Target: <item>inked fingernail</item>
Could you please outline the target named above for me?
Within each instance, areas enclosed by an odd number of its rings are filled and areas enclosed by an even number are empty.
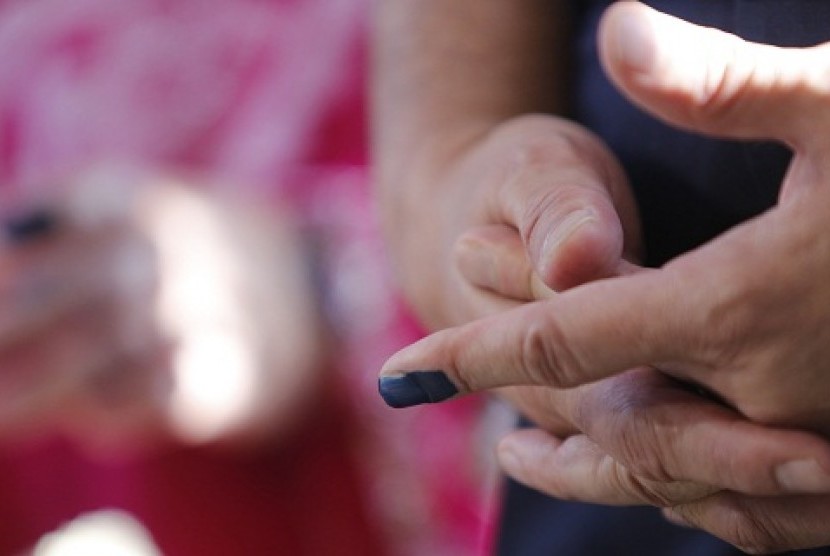
[[[780,465],[776,468],[775,473],[776,478],[780,485],[791,492],[818,494],[830,492],[830,475],[816,460],[808,459],[791,461]]]
[[[57,220],[53,214],[47,210],[41,209],[15,215],[7,216],[3,225],[7,240],[12,243],[22,243],[26,241],[47,235],[55,229]]]
[[[401,408],[428,403],[436,403],[447,399],[457,394],[458,389],[448,378],[443,371],[414,371],[400,375],[384,376],[379,379],[378,386],[380,395],[389,406],[395,408]]]

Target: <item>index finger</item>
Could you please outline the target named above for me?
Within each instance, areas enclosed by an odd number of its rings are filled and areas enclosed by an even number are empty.
[[[476,321],[460,327],[442,330],[398,352],[382,367],[379,388],[386,402],[396,408],[439,401],[461,394],[510,385],[544,385],[563,388],[594,381],[639,366],[681,361],[688,356],[688,347],[696,345],[692,334],[702,328],[693,316],[701,314],[699,300],[684,284],[688,278],[667,268],[592,283],[572,289],[548,300],[527,304],[501,314]]]

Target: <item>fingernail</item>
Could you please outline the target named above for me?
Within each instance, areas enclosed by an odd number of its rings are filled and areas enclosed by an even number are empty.
[[[399,375],[384,376],[379,379],[378,386],[380,395],[389,406],[395,408],[401,408],[428,403],[436,403],[447,399],[457,394],[458,389],[448,378],[443,371],[414,371]]]
[[[664,508],[663,513],[664,517],[669,521],[674,524],[683,527],[688,528],[692,527],[692,524],[672,508]]]
[[[616,56],[633,70],[643,73],[649,73],[655,64],[656,43],[653,28],[644,16],[633,13],[628,9],[617,16],[612,31],[615,35],[614,42],[617,48]]]
[[[830,474],[814,459],[792,461],[779,465],[774,472],[777,480],[782,487],[791,492],[818,494],[830,492]]]
[[[588,223],[596,220],[595,214],[591,210],[581,209],[572,212],[559,223],[555,227],[547,241],[545,247],[546,250],[550,250],[562,244],[578,230]]]
[[[521,474],[522,466],[522,460],[520,456],[517,452],[517,443],[509,436],[501,440],[498,445],[497,452],[497,458],[499,466],[504,473],[515,478]]]
[[[11,243],[22,243],[26,241],[47,235],[55,229],[57,221],[51,212],[44,210],[35,210],[23,214],[13,215],[6,218],[3,226],[7,240]]]
[[[541,268],[542,266],[543,277],[547,272],[552,260],[556,258],[557,249],[562,245],[576,232],[581,228],[590,223],[596,221],[596,216],[592,211],[585,209],[574,210],[561,221],[553,226],[553,230],[547,235],[542,243],[538,259],[542,261]]]

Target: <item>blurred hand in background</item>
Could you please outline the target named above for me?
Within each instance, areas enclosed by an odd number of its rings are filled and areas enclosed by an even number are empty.
[[[193,443],[247,443],[281,434],[299,418],[316,384],[323,355],[321,330],[302,245],[287,213],[213,193],[211,188],[195,188],[186,180],[154,176],[130,170],[97,169],[75,177],[59,197],[19,202],[9,211],[0,264],[0,437],[63,430],[96,452],[131,451],[168,438]]]

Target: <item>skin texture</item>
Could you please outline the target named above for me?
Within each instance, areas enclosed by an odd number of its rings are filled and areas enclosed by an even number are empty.
[[[577,196],[594,214],[587,248],[568,250],[569,243],[587,240],[571,233],[563,243],[546,241],[576,208],[521,195],[528,173],[520,173],[497,199],[504,212],[479,212],[477,218],[460,219],[451,233],[437,225],[438,240],[456,248],[455,270],[465,283],[502,303],[546,298],[439,332],[391,357],[380,374],[442,368],[463,393],[512,386],[506,394],[545,429],[511,434],[499,448],[501,465],[514,477],[555,496],[611,504],[653,504],[670,509],[670,518],[708,531],[751,553],[830,544],[830,496],[830,460],[824,439],[792,428],[830,433],[830,406],[826,394],[830,377],[830,294],[825,286],[830,267],[828,164],[826,131],[829,117],[827,46],[785,50],[745,43],[724,33],[692,26],[633,2],[619,2],[608,11],[601,26],[600,49],[606,70],[616,85],[636,103],[673,125],[716,136],[779,139],[796,153],[776,208],[654,271],[634,267],[639,242],[623,178],[608,159],[599,146],[566,140],[585,165],[557,163],[540,172],[549,191],[579,183]],[[541,121],[572,131],[554,118],[535,116],[493,125],[481,141],[466,143],[459,160],[471,160],[480,151],[484,162],[497,160],[496,151],[515,161],[505,150],[485,151],[485,144],[511,127],[518,136],[535,137],[528,127]],[[464,189],[462,176],[477,175],[471,170],[431,191],[433,207],[441,207],[453,188]],[[698,383],[717,395],[718,402],[689,390],[674,379]],[[464,194],[469,209],[488,189],[476,187],[476,195]],[[524,226],[518,215],[535,213],[534,226]],[[497,310],[469,309],[456,320]],[[414,303],[428,314],[431,306],[415,294]],[[551,159],[566,151],[561,144],[549,152]],[[594,178],[580,181],[567,172],[575,165],[577,175]],[[562,293],[544,292],[540,282]],[[404,261],[411,255],[399,243]],[[553,126],[540,135],[555,136]],[[454,324],[438,317],[431,323]]]
[[[455,244],[470,227],[506,222],[522,231],[523,237],[539,253],[557,219],[568,216],[571,211],[544,212],[539,207],[584,206],[611,216],[592,224],[617,228],[608,233],[589,230],[580,234],[591,252],[584,257],[587,265],[610,265],[618,256],[623,238],[603,175],[614,174],[614,181],[623,180],[615,162],[589,133],[560,119],[538,114],[562,109],[561,83],[552,78],[565,72],[559,57],[538,55],[553,43],[564,49],[567,15],[559,4],[538,0],[512,2],[465,0],[449,3],[439,0],[378,2],[375,29],[375,75],[373,86],[373,138],[376,174],[384,224],[401,283],[423,321],[434,329],[456,324],[511,306],[469,285],[455,270]],[[553,171],[556,164],[566,165],[570,174],[559,179],[575,182],[569,192],[553,186],[559,176]],[[585,274],[609,274],[610,268],[587,268]],[[591,201],[583,201],[582,192],[587,188],[593,189]],[[627,191],[620,193],[620,203],[627,197]],[[633,217],[626,224],[636,227]]]

